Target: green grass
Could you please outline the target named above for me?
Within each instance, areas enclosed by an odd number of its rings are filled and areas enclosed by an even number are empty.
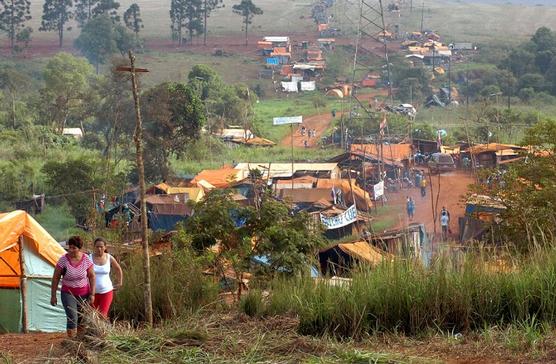
[[[239,146],[236,148],[229,148],[222,145],[218,140],[213,140],[211,150],[210,143],[201,140],[195,148],[196,152],[195,155],[186,154],[185,158],[172,160],[172,166],[178,175],[191,174],[195,174],[204,169],[214,169],[219,168],[226,164],[230,165],[234,163],[245,162],[291,162],[291,147],[280,146],[270,147],[253,147]],[[300,148],[294,148],[294,161],[325,161],[332,157],[341,153],[340,149]]]
[[[255,128],[261,135],[276,142],[279,142],[290,133],[290,126],[272,126],[273,118],[283,116],[296,116],[301,115],[305,117],[318,114],[329,113],[332,109],[341,110],[341,105],[337,98],[327,97],[323,96],[321,92],[316,91],[314,92],[306,92],[301,94],[287,95],[280,98],[264,99],[259,101],[254,108],[255,116],[254,120]],[[314,106],[314,100],[321,104],[320,106]]]
[[[454,0],[429,0],[424,3],[424,11],[423,28],[437,31],[448,43],[453,41],[489,43],[494,41],[507,44],[515,44],[527,39],[541,26],[556,28],[556,6],[535,6],[534,2],[527,4],[510,4],[503,2],[496,3],[492,2],[486,3],[479,0],[462,1]],[[413,10],[411,14],[408,1],[403,5],[400,19],[395,13],[385,12],[385,21],[392,29],[394,24],[398,24],[401,33],[420,30],[422,2],[413,1]],[[353,33],[357,24],[353,19],[358,19],[357,6],[347,0],[337,0],[334,9],[335,20],[334,25],[349,33]]]
[[[304,278],[275,282],[268,306],[268,314],[290,312],[300,317],[300,333],[315,335],[327,334],[350,338],[383,332],[394,332],[418,335],[432,329],[444,332],[468,332],[494,326],[504,329],[517,326],[520,333],[528,333],[529,341],[534,341],[542,328],[556,326],[556,302],[553,298],[556,285],[556,248],[547,248],[528,257],[511,261],[515,269],[507,271],[493,269],[493,261],[485,263],[485,256],[481,254],[469,254],[462,257],[439,257],[428,269],[416,261],[403,261],[385,262],[372,270],[364,268],[352,274],[353,283],[341,287],[328,285],[325,281],[318,284]],[[288,301],[284,299],[283,295],[296,298]]]
[[[68,207],[64,206],[47,205],[47,206],[42,213],[35,216],[35,219],[58,241],[66,240],[70,235],[80,235],[83,231],[75,227],[75,219],[71,214]]]

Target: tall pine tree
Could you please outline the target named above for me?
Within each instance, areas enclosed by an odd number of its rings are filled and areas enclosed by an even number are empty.
[[[124,22],[127,28],[134,32],[137,38],[140,30],[144,27],[143,22],[141,18],[140,8],[138,4],[134,3],[124,12],[123,16]]]
[[[204,16],[203,27],[204,40],[203,44],[206,45],[207,39],[207,22],[211,12],[219,8],[220,8],[224,7],[223,0],[203,0],[203,6],[202,11]]]
[[[111,0],[100,0],[97,4],[92,11],[94,18],[101,15],[105,15],[109,16],[113,23],[117,23],[120,21],[120,17],[117,11],[121,5],[117,1]]]
[[[194,35],[202,34],[203,30],[203,23],[201,20],[203,13],[203,0],[172,0],[170,9],[171,27],[173,39],[178,41],[179,45],[183,45],[183,29],[185,28],[188,32],[190,41],[192,41]]]
[[[13,52],[15,50],[15,45],[18,33],[25,28],[25,22],[31,19],[30,8],[31,0],[0,0],[0,31],[6,32],[10,41],[10,46]]]
[[[59,47],[62,49],[63,43],[64,30],[71,30],[71,26],[66,28],[66,23],[73,18],[73,14],[72,10],[73,4],[73,0],[45,0],[43,7],[43,12],[41,24],[39,31],[57,31],[59,39]]]
[[[75,18],[79,26],[79,27],[83,27],[93,16],[93,10],[100,0],[76,0]]]
[[[252,0],[243,0],[238,4],[232,7],[234,13],[243,17],[243,29],[245,32],[245,45],[248,45],[248,28],[251,23],[254,16],[263,14],[263,11],[252,2]]]

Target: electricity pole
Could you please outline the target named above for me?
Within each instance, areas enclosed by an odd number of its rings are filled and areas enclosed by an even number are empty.
[[[146,198],[145,200],[146,191],[143,155],[143,131],[137,77],[137,72],[148,72],[147,69],[135,67],[135,57],[130,49],[128,53],[130,63],[130,67],[118,67],[116,71],[125,72],[130,72],[131,76],[133,97],[135,106],[136,122],[134,135],[134,139],[136,147],[136,162],[139,178],[140,197],[141,205],[141,233],[143,253],[144,293],[145,319],[151,327],[153,323],[152,294],[151,289],[150,262],[150,258],[148,240]]]

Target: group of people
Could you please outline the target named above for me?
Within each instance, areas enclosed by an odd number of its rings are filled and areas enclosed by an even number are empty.
[[[309,129],[304,126],[301,126],[300,131],[301,136],[305,136],[306,133],[307,135],[307,136],[309,139],[315,137],[316,137],[316,129]],[[306,138],[303,142],[305,148],[309,147],[308,146],[308,141]]]
[[[74,338],[82,328],[82,314],[85,306],[89,305],[98,310],[103,317],[107,318],[113,298],[114,291],[120,288],[123,282],[123,273],[118,261],[107,252],[107,242],[102,238],[96,238],[94,242],[94,252],[86,255],[82,250],[84,241],[78,236],[71,236],[67,242],[67,253],[60,258],[56,265],[52,279],[50,304],[55,307],[58,303],[57,296],[58,285],[61,279],[61,299],[67,318],[67,335]],[[116,284],[112,283],[110,276],[112,269],[116,274]]]
[[[446,207],[443,205],[440,215],[440,222],[442,230],[442,239],[444,242],[448,238],[451,233],[450,224],[450,214]],[[407,196],[406,201],[406,210],[409,221],[413,220],[416,208],[416,204],[412,197]]]

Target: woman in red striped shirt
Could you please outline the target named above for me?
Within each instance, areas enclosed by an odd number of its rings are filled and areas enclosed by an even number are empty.
[[[51,305],[56,306],[57,302],[56,294],[59,282],[62,275],[61,299],[67,318],[67,333],[69,337],[74,337],[81,328],[82,314],[83,308],[88,302],[92,304],[94,302],[95,290],[95,278],[93,264],[87,255],[82,253],[81,250],[83,243],[79,236],[73,236],[68,239],[68,253],[61,257],[56,265],[52,280],[51,297]]]

